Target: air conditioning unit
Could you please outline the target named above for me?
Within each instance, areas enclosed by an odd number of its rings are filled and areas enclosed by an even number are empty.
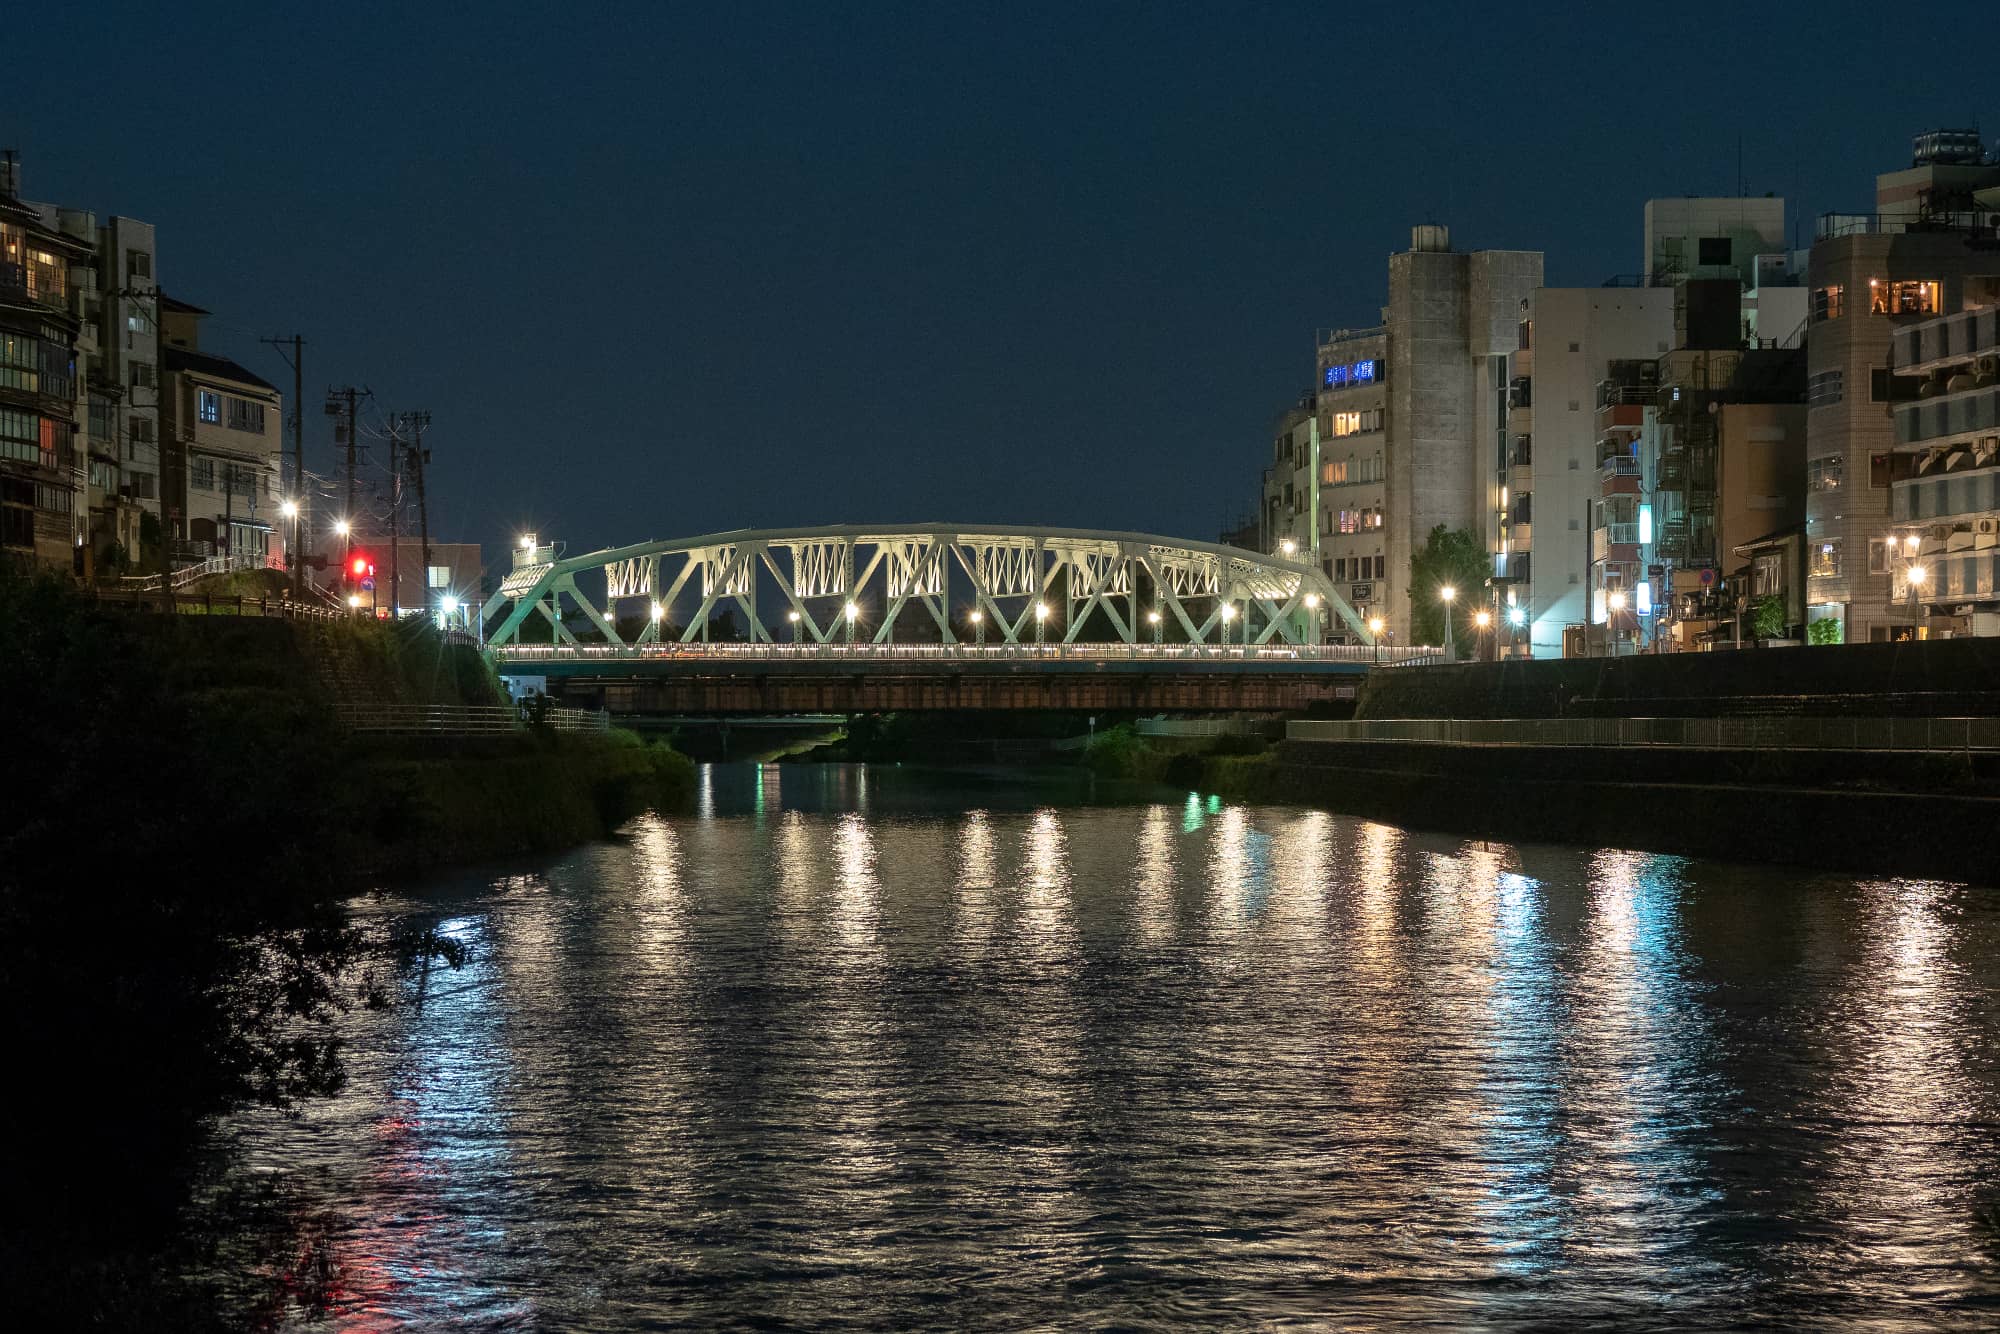
[[[1988,536],[2000,534],[2000,521],[1993,518],[1980,518],[1975,521],[1974,530],[1977,535]]]

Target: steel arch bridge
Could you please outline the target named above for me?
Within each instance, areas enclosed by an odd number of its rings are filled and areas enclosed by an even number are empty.
[[[482,609],[489,650],[516,646],[530,616],[546,620],[555,646],[579,644],[566,622],[577,612],[615,648],[660,643],[670,623],[684,645],[708,641],[712,619],[726,609],[740,614],[752,643],[779,643],[760,606],[760,588],[775,596],[785,636],[798,643],[892,643],[900,616],[927,617],[944,645],[991,637],[999,643],[1160,643],[1168,633],[1185,644],[1318,644],[1322,625],[1337,617],[1364,645],[1375,641],[1368,627],[1319,569],[1310,564],[1222,545],[1139,533],[1014,526],[929,524],[895,526],[839,526],[733,531],[605,549],[574,556],[526,537],[514,554],[514,567]],[[628,604],[644,619],[644,628],[629,640],[617,628]],[[1109,630],[1109,638],[1083,639],[1090,626]],[[693,614],[680,621],[676,609],[690,603]]]

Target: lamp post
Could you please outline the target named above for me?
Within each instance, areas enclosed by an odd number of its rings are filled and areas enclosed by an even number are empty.
[[[1045,626],[1049,613],[1049,609],[1046,603],[1038,601],[1034,607],[1036,630],[1036,645],[1039,647],[1043,645],[1045,636]]]
[[[1156,608],[1147,612],[1147,619],[1152,628],[1153,640],[1156,648],[1163,644],[1163,619],[1161,614]]]
[[[1307,623],[1309,628],[1310,642],[1316,644],[1320,642],[1318,609],[1320,605],[1320,599],[1316,593],[1306,593],[1304,603],[1308,613]]]
[[[1447,663],[1455,662],[1455,641],[1452,614],[1456,591],[1453,586],[1445,585],[1439,589],[1439,596],[1444,605],[1444,656]]]
[[[855,629],[859,611],[858,604],[851,599],[845,602],[843,610],[845,625],[845,640],[847,645],[851,647],[854,643]]]
[[[1382,643],[1382,638],[1386,623],[1382,617],[1376,616],[1367,621],[1374,649],[1374,661],[1379,665],[1381,661]]]
[[[984,615],[982,610],[975,608],[968,614],[974,629],[976,647],[983,648],[985,642]]]
[[[342,547],[342,563],[343,569],[347,566],[351,553],[351,526],[345,518],[335,521],[333,533],[341,539]]]
[[[1224,602],[1219,610],[1220,619],[1222,624],[1220,643],[1226,647],[1229,643],[1230,628],[1235,616],[1235,609],[1233,603]]]
[[[1474,615],[1474,623],[1477,633],[1475,644],[1475,659],[1479,659],[1484,651],[1484,642],[1488,631],[1492,624],[1492,615],[1487,609],[1482,608]]]
[[[787,619],[789,627],[790,642],[796,646],[798,640],[799,627],[801,620],[801,614],[797,609],[787,611]]]
[[[1906,571],[1906,581],[1910,595],[1913,639],[1922,637],[1920,622],[1920,600],[1921,590],[1927,581],[1928,573],[1927,568],[1919,564],[1912,564]]]
[[[1608,628],[1608,656],[1616,656],[1616,648],[1619,616],[1626,604],[1626,597],[1622,590],[1614,590],[1608,595],[1607,602],[1609,613],[1607,618]]]

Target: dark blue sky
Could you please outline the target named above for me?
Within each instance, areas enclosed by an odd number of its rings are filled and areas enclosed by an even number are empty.
[[[1251,499],[1271,417],[1308,383],[1315,327],[1375,322],[1387,257],[1417,220],[1447,221],[1458,246],[1544,248],[1551,282],[1579,285],[1637,269],[1646,197],[1733,191],[1740,135],[1749,189],[1784,194],[1807,237],[1816,212],[1869,207],[1874,172],[1905,165],[1911,133],[1979,119],[2000,23],[1992,4],[1927,6],[1920,31],[1890,5],[1631,6],[1614,13],[1452,5],[1060,6],[284,6],[52,6],[37,12],[34,60],[13,62],[0,142],[23,150],[28,197],[128,214],[161,227],[159,271],[168,290],[217,312],[208,342],[289,386],[289,372],[253,336],[298,330],[308,338],[308,465],[331,467],[331,436],[316,400],[328,382],[366,382],[384,407],[432,409],[434,536],[500,542],[524,523],[579,548],[738,526],[938,518],[1133,528],[1205,537]]]

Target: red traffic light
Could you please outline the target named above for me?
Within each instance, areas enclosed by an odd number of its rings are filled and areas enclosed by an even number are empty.
[[[351,559],[350,568],[351,575],[356,578],[364,577],[368,571],[368,562],[364,556],[356,555]]]

